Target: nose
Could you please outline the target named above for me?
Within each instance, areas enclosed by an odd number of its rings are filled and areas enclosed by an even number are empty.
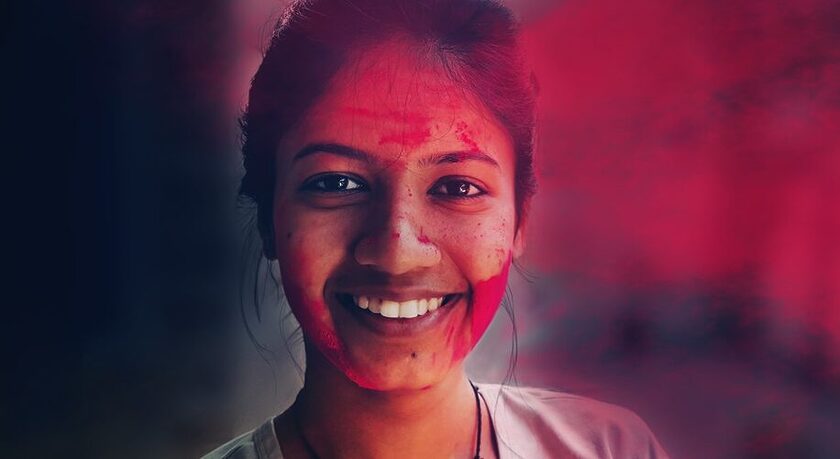
[[[404,274],[415,270],[434,266],[440,262],[441,254],[439,249],[422,231],[415,222],[420,217],[416,209],[412,208],[409,197],[381,207],[369,222],[367,233],[359,240],[354,249],[355,260],[360,264],[394,275]]]

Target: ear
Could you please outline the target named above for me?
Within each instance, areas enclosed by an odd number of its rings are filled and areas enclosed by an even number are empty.
[[[524,215],[519,219],[515,233],[513,247],[513,259],[517,259],[523,254],[526,247],[525,234],[526,234],[527,220]]]

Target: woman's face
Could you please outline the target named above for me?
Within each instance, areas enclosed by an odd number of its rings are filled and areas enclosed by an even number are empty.
[[[514,183],[514,152],[508,133],[492,115],[440,72],[410,56],[409,48],[393,43],[362,53],[336,75],[328,89],[284,139],[279,147],[273,221],[275,245],[286,295],[308,341],[357,385],[377,390],[418,389],[437,383],[461,363],[488,326],[502,298],[512,257],[517,257],[523,245],[515,226]]]

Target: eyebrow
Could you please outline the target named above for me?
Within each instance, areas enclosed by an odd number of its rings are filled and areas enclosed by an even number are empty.
[[[373,162],[373,156],[361,150],[356,149],[344,145],[328,143],[318,143],[316,144],[310,144],[301,149],[293,158],[293,162],[310,155],[318,153],[329,153],[345,157],[352,159],[369,163]]]
[[[310,144],[301,149],[293,158],[293,162],[310,155],[318,153],[328,153],[367,163],[373,163],[377,161],[374,156],[367,152],[344,145],[331,143],[317,143],[315,144]],[[499,166],[498,162],[484,152],[477,150],[471,150],[469,151],[459,151],[442,153],[429,156],[418,161],[419,165],[426,167],[433,165],[438,165],[448,163],[457,163],[470,160],[481,161],[492,165],[498,168]]]
[[[438,165],[446,163],[457,163],[472,160],[481,161],[492,165],[498,168],[499,166],[498,162],[484,152],[477,150],[471,150],[469,151],[464,151],[450,152],[434,155],[420,160],[419,164],[423,166],[434,165]]]

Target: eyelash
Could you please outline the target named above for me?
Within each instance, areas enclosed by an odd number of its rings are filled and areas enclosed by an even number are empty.
[[[445,177],[436,182],[435,184],[429,192],[429,194],[442,197],[445,199],[473,199],[481,197],[487,193],[483,188],[472,182],[463,178],[449,176],[451,177]],[[462,187],[466,185],[468,194],[464,195],[456,194],[438,193],[433,191],[449,185],[460,185]],[[474,189],[478,191],[469,195],[470,189]]]
[[[327,173],[314,176],[306,180],[299,190],[320,193],[337,193],[346,194],[367,191],[367,185],[360,179],[349,175],[333,173]],[[344,189],[327,189],[327,180],[334,181],[333,185],[338,185],[343,184]],[[355,184],[354,188],[346,189],[351,184]],[[319,182],[324,186],[318,186]]]
[[[310,178],[305,181],[299,190],[323,194],[331,194],[335,193],[348,194],[368,191],[369,187],[360,178],[345,174],[333,173],[325,173]],[[460,200],[461,199],[474,199],[487,194],[486,190],[474,183],[466,179],[454,176],[449,176],[441,179],[436,182],[429,191],[428,194],[446,199]],[[457,185],[460,192],[465,185],[468,194],[450,194],[446,192],[438,192],[434,191],[453,185]],[[328,180],[334,187],[339,189],[328,189]],[[355,187],[347,189],[351,184],[355,184]],[[451,191],[450,188],[445,191]],[[475,192],[471,192],[474,188]]]

